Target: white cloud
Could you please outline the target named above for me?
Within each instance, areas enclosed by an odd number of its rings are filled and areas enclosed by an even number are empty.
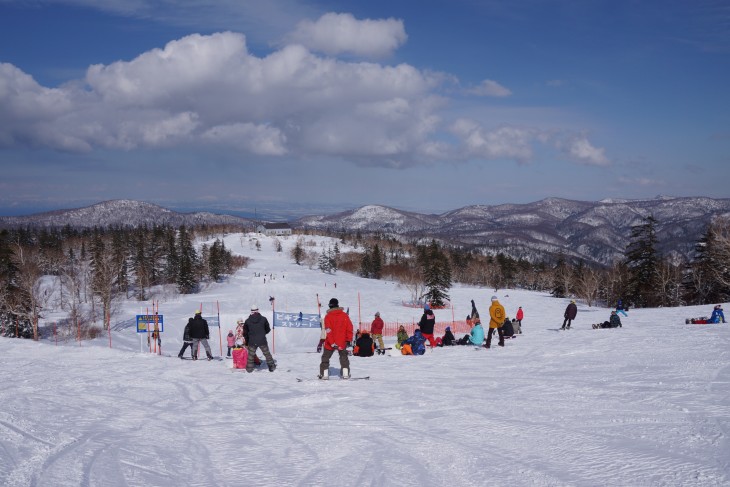
[[[565,144],[560,144],[563,148],[564,152],[577,162],[584,165],[599,166],[606,166],[610,165],[610,161],[605,155],[605,149],[595,147],[583,136],[577,136],[572,138]]]
[[[383,57],[390,54],[407,40],[407,36],[402,20],[392,18],[375,20],[371,19],[359,20],[349,13],[327,13],[315,21],[305,20],[300,22],[292,33],[287,36],[287,42],[302,44],[309,49],[325,53],[329,55],[350,54],[366,57]]]
[[[90,151],[100,148],[128,150],[149,147],[227,147],[257,156],[311,158],[330,156],[367,166],[403,167],[435,161],[458,161],[466,158],[509,159],[522,163],[533,160],[535,144],[552,145],[580,164],[605,165],[609,163],[602,148],[594,147],[583,134],[565,134],[560,141],[551,131],[507,125],[489,129],[461,117],[446,123],[443,119],[449,100],[436,94],[449,75],[422,71],[408,64],[388,65],[370,62],[354,62],[316,55],[302,45],[287,45],[261,58],[249,52],[243,34],[224,32],[210,35],[193,34],[144,53],[131,60],[90,66],[85,78],[53,89],[40,86],[32,77],[10,64],[0,64],[0,147],[32,146],[67,151]]]
[[[486,79],[478,86],[468,89],[467,92],[471,94],[480,96],[503,97],[511,96],[512,92],[508,89],[497,82],[489,79]]]
[[[498,159],[502,158],[515,160],[519,162],[526,162],[533,158],[532,143],[536,135],[533,130],[515,127],[505,126],[490,131],[485,130],[476,122],[465,119],[459,119],[452,126],[452,132],[462,139],[467,155],[490,159]]]

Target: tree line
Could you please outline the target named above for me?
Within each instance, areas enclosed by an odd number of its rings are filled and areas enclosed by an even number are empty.
[[[493,289],[516,288],[549,292],[556,297],[575,297],[583,300],[590,306],[598,304],[613,306],[621,299],[627,306],[640,307],[680,306],[722,302],[730,299],[730,219],[715,219],[698,239],[692,256],[688,260],[662,254],[657,250],[656,219],[649,215],[641,224],[633,228],[623,257],[609,266],[600,266],[561,254],[535,262],[511,257],[500,252],[488,253],[478,248],[467,248],[433,240],[426,243],[376,233],[365,235],[359,233],[323,232],[355,248],[350,252],[334,251],[334,247],[322,249],[318,260],[308,257],[304,237],[300,237],[292,253],[297,264],[307,264],[329,273],[340,269],[366,278],[392,280],[409,290],[412,302],[441,306],[449,300],[448,291],[454,282]]]
[[[208,240],[233,228],[204,226],[192,228],[156,225],[133,228],[111,227],[78,230],[70,227],[58,229],[7,229],[0,231],[0,333],[9,336],[19,336],[37,339],[39,335],[38,324],[46,309],[67,310],[70,322],[85,325],[101,321],[103,329],[109,328],[116,300],[121,297],[143,301],[150,298],[152,288],[171,286],[180,294],[196,293],[204,282],[220,280],[246,264],[246,257],[233,256],[219,237],[211,245],[204,244],[196,250],[195,239]]]

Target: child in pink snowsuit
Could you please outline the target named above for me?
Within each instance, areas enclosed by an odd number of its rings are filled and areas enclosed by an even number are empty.
[[[231,351],[232,349],[235,345],[235,337],[232,330],[229,330],[229,332],[227,336],[227,346],[228,348],[227,357],[231,357]]]

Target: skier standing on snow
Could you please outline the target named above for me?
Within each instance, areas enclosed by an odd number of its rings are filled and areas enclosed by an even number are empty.
[[[499,302],[497,296],[491,296],[491,305],[489,309],[490,317],[489,331],[487,334],[486,348],[490,348],[494,328],[497,330],[499,337],[498,345],[504,347],[504,338],[503,331],[501,327],[506,317],[505,309]]]
[[[349,360],[346,348],[350,346],[353,339],[353,325],[349,317],[339,305],[337,298],[332,298],[329,302],[324,321],[324,330],[326,334],[320,367],[320,371],[319,378],[325,380],[329,379],[329,369],[330,359],[336,350],[339,354],[339,358],[341,369],[341,377],[344,379],[350,379],[350,367]]]
[[[189,320],[184,329],[183,345],[178,355],[179,358],[182,359],[185,351],[189,346],[191,350],[191,358],[195,357],[193,353],[192,338],[190,336],[190,332],[191,320]]]
[[[419,328],[424,339],[426,339],[429,341],[429,345],[433,348],[435,345],[435,340],[433,335],[435,323],[435,316],[428,303],[424,307],[424,312],[418,324]]]
[[[252,304],[250,312],[251,313],[244,323],[243,329],[244,337],[248,350],[248,358],[246,366],[246,371],[250,373],[254,371],[256,351],[260,348],[266,360],[270,372],[275,371],[276,365],[269,349],[266,335],[272,330],[266,317],[262,316],[259,312],[258,306]]]
[[[577,307],[574,300],[571,300],[564,313],[564,321],[561,330],[570,329],[571,323],[576,317],[577,313]]]
[[[202,343],[207,355],[208,360],[213,359],[210,347],[208,343],[209,335],[209,327],[207,321],[202,318],[201,310],[196,310],[193,318],[190,319],[188,323],[190,327],[190,336],[193,341],[192,348],[193,360],[197,360],[200,343]]]
[[[522,320],[524,316],[524,314],[521,306],[520,306],[516,314],[516,318],[515,318],[518,323],[518,324],[515,328],[515,333],[518,334],[522,334],[521,330]]]
[[[382,335],[384,326],[384,323],[380,316],[379,311],[375,313],[375,317],[371,325],[371,335],[373,340],[377,340],[378,346],[380,350],[384,350],[385,348]]]
[[[235,345],[235,335],[234,335],[232,330],[229,330],[229,332],[227,336],[227,346],[228,348],[227,353],[227,357],[231,357],[231,351],[232,349]]]

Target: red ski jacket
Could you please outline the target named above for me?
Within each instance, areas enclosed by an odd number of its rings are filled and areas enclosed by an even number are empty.
[[[373,321],[371,325],[371,333],[374,335],[378,334],[382,335],[384,324],[383,320],[378,315]]]
[[[348,315],[344,312],[342,308],[333,308],[327,311],[324,321],[324,326],[326,333],[324,348],[328,350],[332,350],[336,349],[345,350],[347,342],[352,342],[353,338],[353,325]]]
[[[520,307],[517,312],[516,315],[516,319],[520,321],[523,319],[524,313],[523,315],[523,311]]]

